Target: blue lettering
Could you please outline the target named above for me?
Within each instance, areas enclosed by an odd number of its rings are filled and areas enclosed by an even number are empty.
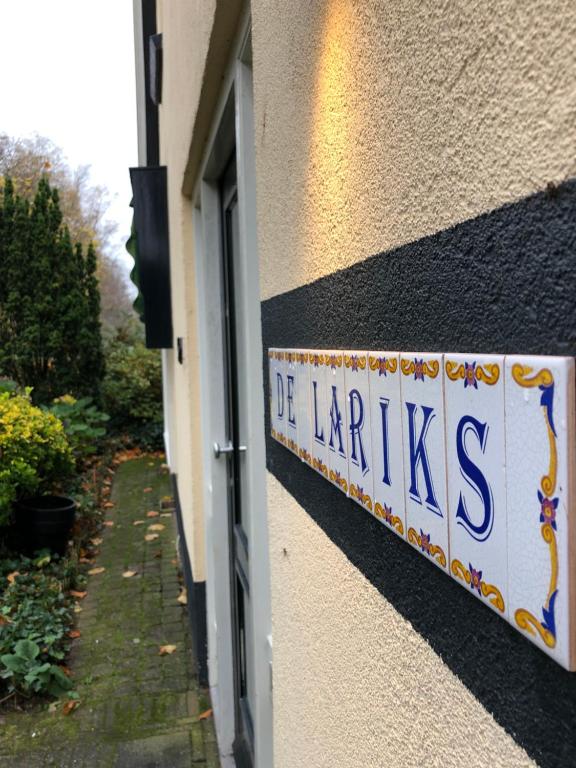
[[[406,402],[406,406],[408,413],[409,443],[410,481],[409,493],[412,499],[418,503],[422,504],[418,486],[418,468],[421,467],[426,485],[426,504],[433,513],[443,516],[435,496],[433,482],[426,447],[426,438],[431,422],[435,416],[434,409],[427,406],[422,406],[423,418],[423,424],[419,435],[416,439],[415,416],[418,408],[417,404]]]
[[[313,392],[314,421],[315,428],[314,438],[323,445],[325,444],[324,430],[321,427],[319,430],[318,419],[317,394],[317,381],[312,380]]]
[[[389,399],[381,397],[379,401],[381,412],[382,434],[383,460],[383,471],[382,482],[390,487],[391,485],[389,463],[389,444],[388,421],[388,417]]]
[[[277,378],[277,419],[283,419],[284,409],[284,390],[283,379],[281,373],[277,372],[276,374]]]
[[[349,392],[350,414],[351,451],[350,458],[356,465],[360,465],[363,474],[365,475],[369,470],[362,440],[362,430],[364,422],[364,407],[361,395],[355,388]],[[356,404],[358,409],[356,412]]]
[[[296,422],[295,415],[293,412],[294,381],[294,376],[288,374],[287,379],[287,391],[288,413],[288,421],[292,426],[296,426]]]
[[[465,441],[467,433],[471,432],[478,440],[482,453],[484,453],[488,434],[488,426],[471,416],[464,416],[460,421],[457,428],[456,441],[457,454],[462,476],[479,497],[482,502],[484,513],[482,521],[477,525],[472,522],[469,515],[464,495],[460,493],[456,516],[458,524],[463,526],[473,539],[484,542],[491,534],[494,521],[494,508],[492,491],[484,475],[469,457],[466,451]]]
[[[337,435],[338,439],[338,451],[344,458],[346,454],[344,450],[341,428],[342,424],[342,416],[338,405],[337,396],[337,389],[335,385],[332,385],[332,404],[330,410],[330,415],[331,423],[329,445],[330,449],[334,451],[334,436]]]

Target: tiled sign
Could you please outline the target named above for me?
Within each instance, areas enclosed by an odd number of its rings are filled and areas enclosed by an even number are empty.
[[[364,508],[567,669],[576,669],[576,598],[574,496],[574,362],[573,358],[391,352],[269,349],[271,435]]]

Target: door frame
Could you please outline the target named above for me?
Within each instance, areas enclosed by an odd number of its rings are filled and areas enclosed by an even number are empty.
[[[248,429],[245,479],[250,502],[251,556],[249,564],[252,597],[251,606],[254,637],[254,738],[255,768],[268,768],[273,765],[272,734],[272,653],[270,587],[265,461],[263,361],[256,220],[256,189],[250,17],[245,15],[220,97],[195,190],[193,219],[198,312],[201,392],[203,482],[209,679],[220,751],[223,758],[231,758],[235,735],[231,576],[228,519],[225,501],[227,494],[225,462],[214,457],[212,445],[225,439],[224,398],[224,344],[221,309],[222,261],[222,233],[220,215],[219,179],[232,152],[236,148],[239,223],[239,254],[234,266],[240,287],[235,321],[243,324],[245,344],[240,353],[244,362],[236,374],[246,378],[246,420]]]

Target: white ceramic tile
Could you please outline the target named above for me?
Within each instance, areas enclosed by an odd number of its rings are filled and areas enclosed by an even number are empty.
[[[297,406],[296,408],[298,386],[297,377],[296,350],[285,350],[285,410],[287,447],[295,454],[299,456],[299,451],[297,425]]]
[[[574,359],[549,357],[507,356],[505,384],[508,528],[509,620],[513,626],[566,668],[574,667],[574,632],[570,630],[570,612],[574,618],[573,604],[575,571],[572,558],[574,549],[569,543],[574,534],[573,464],[574,456]]]
[[[309,368],[309,354],[307,350],[296,350],[296,402],[297,442],[299,449],[299,455],[302,460],[312,466],[310,421],[310,401],[309,397],[310,393]]]
[[[426,353],[400,353],[402,412],[407,538],[410,543],[439,567],[447,571],[449,557],[447,508],[442,355]]]
[[[329,424],[326,391],[326,379],[325,354],[323,350],[309,350],[309,373],[311,452],[313,468],[328,479],[328,452],[327,443],[329,435]]]
[[[367,351],[344,351],[346,404],[348,415],[347,442],[348,458],[349,494],[352,499],[371,512],[373,511],[373,482],[372,457],[370,407]]]
[[[270,397],[271,435],[278,441],[285,444],[284,391],[285,384],[284,377],[284,351],[276,348],[269,349]]]
[[[451,577],[500,615],[506,617],[508,610],[505,460],[504,389],[504,356],[486,355],[444,354],[444,378],[448,491],[450,567]]]
[[[347,436],[348,424],[346,404],[345,378],[344,371],[344,357],[342,351],[328,351],[325,357],[326,379],[326,399],[328,414],[328,431],[327,438],[329,479],[334,484],[344,493],[348,493],[348,469]]]
[[[373,513],[384,523],[402,537],[406,536],[405,496],[404,483],[404,463],[402,447],[402,425],[399,352],[368,352],[369,369],[370,408],[372,443],[373,477]]]

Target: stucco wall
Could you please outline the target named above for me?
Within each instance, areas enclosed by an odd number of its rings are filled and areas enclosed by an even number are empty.
[[[569,292],[574,276],[574,184],[561,189],[564,211],[555,212],[553,187],[535,212],[519,207],[517,224],[492,219],[456,243],[450,227],[576,176],[574,141],[576,118],[576,6],[570,2],[399,2],[328,0],[321,2],[252,2],[260,283],[269,307],[263,314],[265,346],[357,347],[370,338],[375,348],[505,351],[576,354]],[[347,523],[347,500],[332,511],[330,486],[321,483],[316,496],[293,456],[282,463],[282,447],[269,447],[269,506],[274,652],[274,768],[449,765],[505,766],[528,765],[560,766],[574,763],[573,716],[576,693],[572,678],[503,624],[483,631],[481,607],[474,608],[461,643],[445,640],[468,610],[450,584],[411,592],[411,551],[399,550],[397,567],[379,567],[375,548],[407,547],[357,516]],[[354,272],[308,293],[280,295],[354,264]],[[361,572],[363,537],[371,558],[370,580]],[[419,239],[436,232],[443,235],[427,244],[421,261]],[[522,251],[534,231],[543,236],[536,247]],[[329,520],[334,511],[329,537],[313,518]],[[483,674],[498,654],[500,675]],[[306,333],[289,332],[292,319],[300,330],[305,317]],[[441,620],[429,613],[447,603]],[[378,287],[386,290],[390,305],[378,298]],[[363,262],[375,254],[382,254],[368,268]],[[498,277],[505,273],[504,296]]]
[[[200,405],[199,358],[197,337],[196,294],[191,200],[182,194],[182,186],[202,83],[202,77],[216,3],[207,0],[188,2],[160,0],[157,7],[157,26],[163,37],[163,80],[162,103],[159,110],[160,128],[160,160],[168,169],[168,183],[174,349],[167,357],[173,407],[170,421],[172,471],[177,474],[184,526],[195,581],[205,580],[205,561],[202,501],[202,455],[200,437]],[[184,340],[184,364],[177,363],[176,340],[179,336]]]
[[[576,8],[571,0],[519,2],[512,0],[433,2],[327,0],[253,1],[253,19],[259,231],[262,296],[268,298],[377,253],[429,234],[576,174],[574,127],[576,120]]]

